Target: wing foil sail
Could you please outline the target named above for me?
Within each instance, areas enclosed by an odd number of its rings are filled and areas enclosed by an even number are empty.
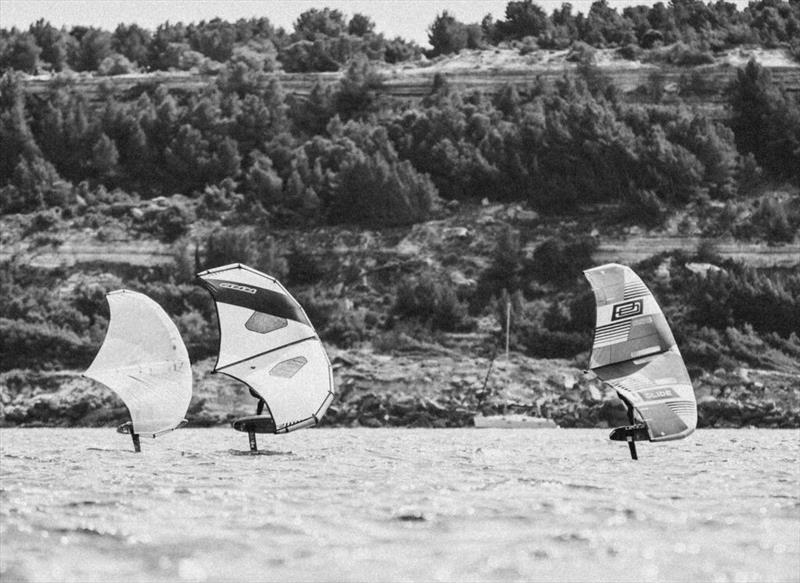
[[[695,431],[697,420],[696,401],[690,378],[665,317],[653,295],[639,277],[628,267],[616,264],[606,264],[584,272],[593,290],[596,300],[596,323],[590,363],[591,370],[603,381],[614,387],[622,400],[634,411],[645,425],[651,441],[665,441],[683,438]]]
[[[84,375],[101,383],[118,394],[129,410],[134,433],[155,436],[180,426],[190,403],[192,391],[192,375],[188,354],[177,327],[157,303],[145,295],[128,290],[117,290],[106,295],[110,310],[109,325],[104,342],[90,367]]]
[[[220,332],[219,352],[214,370],[228,375],[244,383],[266,403],[275,425],[275,433],[286,432],[317,424],[333,398],[334,384],[331,366],[322,343],[302,307],[275,278],[241,264],[233,264],[199,273],[198,277],[215,301]]]

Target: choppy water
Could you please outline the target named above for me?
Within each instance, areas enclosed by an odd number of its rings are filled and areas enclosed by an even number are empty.
[[[670,444],[639,444],[640,461],[630,461],[625,444],[607,442],[605,430],[418,430],[318,429],[259,439],[272,455],[233,455],[247,448],[246,435],[222,428],[181,430],[153,440],[142,439],[143,454],[133,454],[128,438],[108,429],[0,429],[0,578],[4,581],[109,581],[385,580],[800,581],[800,431],[701,430],[687,440]]]

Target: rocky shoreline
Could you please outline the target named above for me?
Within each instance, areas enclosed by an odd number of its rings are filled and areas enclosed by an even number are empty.
[[[522,413],[551,419],[562,428],[604,428],[627,424],[625,409],[613,391],[586,377],[571,361],[534,359],[513,352],[507,361],[504,355],[491,364],[489,359],[472,357],[444,348],[380,355],[369,350],[331,351],[338,393],[321,425],[332,427],[471,427],[476,414]],[[109,390],[75,372],[42,372],[14,370],[0,374],[0,427],[27,426],[81,427],[118,425],[128,419],[127,410],[120,400]],[[794,375],[779,372],[739,369],[706,373],[694,379],[700,428],[760,427],[765,428],[800,428],[800,380]],[[187,416],[190,426],[214,426],[224,424],[239,416],[253,414],[255,402],[242,385],[222,375],[211,375],[212,360],[195,363],[195,391]]]

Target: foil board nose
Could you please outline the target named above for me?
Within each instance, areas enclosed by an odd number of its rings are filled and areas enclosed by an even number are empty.
[[[231,423],[234,430],[250,433],[275,433],[276,428],[273,418],[262,415],[256,415],[254,416],[248,416],[236,419]]]

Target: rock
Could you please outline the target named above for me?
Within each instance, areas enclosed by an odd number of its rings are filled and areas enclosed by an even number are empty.
[[[447,409],[439,403],[431,399],[426,399],[422,402],[426,410],[440,415],[446,413]]]
[[[599,421],[604,421],[610,426],[620,426],[628,424],[628,420],[627,411],[624,405],[621,401],[617,400],[615,401],[603,401],[597,412],[597,417]]]
[[[603,395],[599,389],[594,385],[588,385],[583,392],[582,397],[584,400],[597,401],[603,401]]]
[[[365,427],[376,428],[384,426],[379,420],[373,417],[363,416],[358,417],[358,422],[361,426]]]
[[[460,288],[473,288],[477,286],[477,283],[475,279],[467,278],[464,274],[457,270],[453,270],[449,275],[450,281],[456,286]]]
[[[444,230],[443,235],[448,238],[452,238],[463,239],[468,238],[470,234],[469,230],[465,227],[452,227]]]
[[[529,221],[529,222],[537,220],[539,217],[538,213],[532,210],[517,210],[515,218],[520,221]]]
[[[699,275],[706,278],[709,272],[713,273],[723,271],[723,269],[715,265],[710,263],[705,263],[693,262],[691,263],[686,263],[686,268],[690,270],[691,272]]]
[[[334,369],[342,367],[351,367],[354,365],[354,361],[345,357],[340,354],[338,354],[331,359],[331,364]]]

